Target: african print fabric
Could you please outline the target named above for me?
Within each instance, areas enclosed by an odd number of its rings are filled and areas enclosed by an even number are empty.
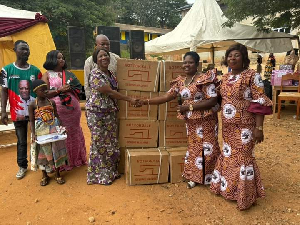
[[[107,185],[112,183],[119,175],[118,170],[118,166],[120,159],[120,152],[118,144],[117,133],[117,113],[115,112],[108,113],[94,112],[87,109],[86,114],[89,128],[91,132],[91,140],[90,153],[88,165],[87,178],[87,184],[102,184]]]
[[[200,110],[187,111],[184,115],[179,114],[178,119],[184,119],[186,122],[188,141],[188,150],[186,154],[184,166],[183,177],[194,182],[202,184],[210,184],[212,175],[217,159],[220,154],[220,151],[218,141],[218,123],[217,112],[220,107],[218,104],[216,106],[209,110],[200,111]],[[185,84],[185,77],[180,76],[171,82],[171,88],[168,92],[176,97],[179,92],[183,101],[183,105],[196,104],[201,101],[207,100],[214,97],[217,97],[216,86],[218,81],[215,75],[211,70],[207,73],[202,75],[194,82],[187,86]]]
[[[88,126],[91,132],[91,138],[90,155],[88,164],[87,181],[88,184],[101,184],[108,185],[112,183],[115,179],[119,177],[118,166],[120,159],[120,151],[117,136],[117,130],[118,126],[117,115],[118,108],[115,99],[113,99],[108,95],[100,93],[97,89],[106,85],[110,85],[113,90],[117,90],[117,81],[114,75],[110,72],[110,77],[97,68],[91,71],[89,79],[89,84],[91,88],[91,94],[86,104],[86,114]]]
[[[35,153],[30,153],[36,157],[36,164],[40,169],[45,170],[46,166],[50,167],[54,166],[57,168],[63,165],[66,165],[68,161],[67,152],[64,139],[63,141],[58,141],[50,143],[44,144],[34,144],[37,146],[31,146],[31,151],[35,151]],[[53,106],[49,104],[48,106],[38,107],[35,111],[35,128],[36,136],[40,136],[55,133],[57,133],[56,126],[59,126],[59,123],[56,117],[54,117]],[[36,167],[32,165],[33,169]]]
[[[223,146],[214,171],[212,177],[211,189],[215,194],[220,194],[225,198],[231,200],[236,200],[238,209],[243,210],[249,208],[257,199],[265,196],[265,192],[262,184],[258,167],[255,160],[254,151],[255,141],[254,143],[253,134],[255,126],[255,114],[248,111],[250,104],[254,102],[264,106],[271,106],[273,102],[264,95],[264,86],[260,75],[253,70],[246,70],[238,75],[232,75],[231,73],[223,75],[221,89],[222,103],[221,107]]]

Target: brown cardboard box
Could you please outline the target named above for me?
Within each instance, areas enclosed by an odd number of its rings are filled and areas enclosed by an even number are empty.
[[[118,103],[120,110],[118,114],[118,118],[121,119],[140,119],[153,120],[157,120],[157,111],[158,106],[156,105],[144,105],[141,107],[133,107],[129,102],[123,101],[119,101]],[[159,96],[158,95],[158,93],[152,92],[131,91],[124,90],[120,90],[119,92],[127,96],[138,99],[142,99],[142,100],[151,98]]]
[[[117,63],[117,74],[119,89],[130,90],[147,91],[158,92],[159,70],[159,66],[160,62],[156,61],[136,60],[123,59],[119,59]]]
[[[170,88],[170,82],[175,79],[178,75],[182,75],[185,76],[182,65],[183,65],[183,62],[173,61],[162,61],[160,67],[160,91],[168,91]],[[202,71],[202,63],[200,62],[198,69],[198,71]]]
[[[159,120],[166,120],[170,121],[172,120],[177,121],[180,119],[177,119],[177,110],[178,102],[176,97],[175,99],[169,102],[159,105],[158,121]],[[159,96],[163,96],[166,92],[159,92]]]
[[[120,120],[119,133],[119,143],[120,147],[157,147],[158,135],[158,125],[159,127],[158,121],[154,120]]]
[[[147,151],[144,149],[137,150],[135,149],[126,149],[126,184],[129,185],[147,184],[164,183],[168,182],[169,168],[169,159],[168,161],[169,156],[168,152],[163,149],[153,148],[155,149],[147,149]]]
[[[169,153],[170,172],[170,182],[173,183],[181,182],[183,179],[182,180],[182,175],[184,167],[184,163],[187,149],[186,146],[183,150],[183,148],[173,149],[167,149],[167,150]]]
[[[125,157],[127,148],[123,147],[121,147],[120,150],[120,161],[118,167],[118,172],[122,174],[126,173],[125,172]],[[135,148],[131,148],[129,149],[133,149]],[[139,149],[141,148],[137,148],[135,149]],[[145,149],[144,149],[145,151],[147,150]]]
[[[187,146],[187,140],[188,142],[187,135],[186,126],[184,121],[182,120],[174,121],[170,121],[166,120],[168,121],[159,121],[159,147],[174,147]]]

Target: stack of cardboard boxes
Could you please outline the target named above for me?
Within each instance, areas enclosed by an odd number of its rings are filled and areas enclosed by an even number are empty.
[[[121,161],[119,167],[119,171],[123,174],[126,166],[124,162],[133,157],[138,157],[129,161],[132,169],[128,170],[133,181],[129,184],[140,184],[148,180],[148,182],[153,182],[153,168],[149,170],[149,165],[144,164],[149,157],[153,160],[153,156],[155,159],[155,152],[160,157],[157,149],[158,135],[157,106],[151,106],[145,105],[141,107],[135,107],[128,102],[123,101],[119,101],[119,106],[120,110],[118,116],[120,120],[119,127],[119,142],[121,149]],[[136,99],[146,99],[158,96],[158,84],[159,80],[158,62],[147,61],[143,60],[134,60],[120,59],[118,62],[117,69],[119,89],[121,93]],[[126,156],[126,153],[133,150],[136,152]],[[147,153],[151,151],[152,155],[148,157]],[[152,148],[147,151],[142,148]],[[141,167],[141,171],[139,170],[139,166]]]
[[[170,164],[170,178],[171,182],[177,182],[181,179],[181,175],[183,168],[184,158],[187,148],[187,140],[185,122],[177,119],[177,98],[175,100],[159,106],[147,105],[138,108],[134,107],[129,102],[119,101],[120,111],[118,117],[120,119],[119,134],[119,141],[121,149],[121,153],[120,172],[126,172],[126,183],[129,185],[143,184],[162,183],[168,182],[169,166]],[[179,75],[184,75],[182,68],[182,62],[174,62],[135,60],[120,59],[118,62],[118,80],[120,92],[128,96],[138,99],[147,99],[162,95],[170,89],[170,82]]]

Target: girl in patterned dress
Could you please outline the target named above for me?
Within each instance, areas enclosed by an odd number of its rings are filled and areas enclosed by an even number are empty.
[[[255,70],[248,69],[250,62],[248,55],[247,48],[243,45],[237,44],[232,46],[226,51],[225,58],[225,65],[231,67],[233,72],[223,75],[220,92],[222,97],[222,112],[221,116],[222,120],[223,147],[212,176],[211,190],[216,194],[220,194],[227,199],[237,201],[237,209],[244,210],[248,208],[259,198],[265,196],[265,192],[261,182],[259,170],[254,155],[254,149],[255,143],[259,143],[263,141],[264,137],[263,132],[263,127],[264,115],[272,114],[272,102],[264,95],[264,86],[260,74],[255,72]]]
[[[94,63],[97,63],[98,67],[92,70],[89,76],[90,95],[86,103],[86,113],[88,126],[91,132],[91,141],[90,152],[87,175],[87,184],[96,184],[111,185],[114,180],[120,177],[117,169],[120,158],[120,153],[117,136],[117,110],[118,112],[117,100],[128,101],[135,106],[136,100],[117,92],[117,82],[116,78],[112,72],[108,70],[108,66],[110,63],[110,55],[108,51],[104,49],[96,49],[93,54],[93,59]]]
[[[35,142],[39,136],[48,135],[53,133],[57,133],[57,128],[61,123],[57,112],[55,103],[53,100],[49,100],[46,96],[47,89],[47,85],[44,81],[40,80],[36,80],[32,82],[33,90],[37,95],[36,101],[31,103],[29,107],[29,113],[32,136],[32,141]],[[36,151],[30,155],[36,158],[31,161],[37,165],[32,165],[34,168],[38,166],[42,171],[42,178],[40,184],[42,186],[46,186],[49,182],[49,176],[47,175],[46,168],[52,168],[54,165],[56,172],[55,179],[58,184],[64,184],[65,180],[61,177],[60,172],[60,167],[66,165],[68,161],[67,153],[64,139],[59,141],[51,142],[42,144],[34,143],[35,145],[30,151]]]
[[[191,188],[195,187],[197,183],[202,184],[210,184],[212,174],[215,164],[220,152],[218,141],[218,121],[217,114],[218,108],[216,88],[218,82],[216,76],[212,71],[208,71],[206,74],[202,74],[197,71],[200,58],[196,52],[187,52],[184,56],[183,66],[186,76],[179,76],[171,82],[171,89],[163,96],[158,97],[142,101],[142,104],[158,105],[173,100],[179,95],[183,101],[181,106],[178,107],[178,118],[186,121],[188,141],[188,149],[186,155],[183,174],[183,177],[188,180],[187,187]]]

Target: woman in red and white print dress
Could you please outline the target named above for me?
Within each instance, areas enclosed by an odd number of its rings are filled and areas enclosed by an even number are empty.
[[[225,65],[230,67],[232,71],[222,76],[222,83],[220,91],[222,98],[221,110],[223,145],[212,177],[211,190],[217,194],[221,194],[224,198],[237,201],[237,206],[239,210],[244,210],[250,207],[257,199],[265,196],[265,192],[262,184],[258,167],[254,155],[254,148],[256,143],[262,142],[264,138],[263,131],[263,127],[264,115],[272,114],[272,102],[264,93],[264,86],[260,74],[256,73],[255,70],[248,69],[250,62],[248,55],[247,48],[243,45],[237,44],[232,46],[226,51],[225,58]]]
[[[204,74],[197,71],[199,64],[200,56],[195,52],[187,52],[184,56],[183,67],[186,76],[179,76],[171,82],[171,88],[165,95],[149,99],[143,102],[143,104],[156,105],[165,103],[174,99],[180,94],[182,101],[182,105],[178,107],[178,119],[181,119],[185,121],[187,129],[188,143],[188,149],[186,154],[184,167],[183,176],[187,181],[187,187],[192,188],[196,186],[196,184],[210,184],[213,171],[220,152],[218,141],[218,121],[217,112],[220,107],[217,101],[217,96],[216,87],[218,84],[218,80],[214,72],[210,71]]]

